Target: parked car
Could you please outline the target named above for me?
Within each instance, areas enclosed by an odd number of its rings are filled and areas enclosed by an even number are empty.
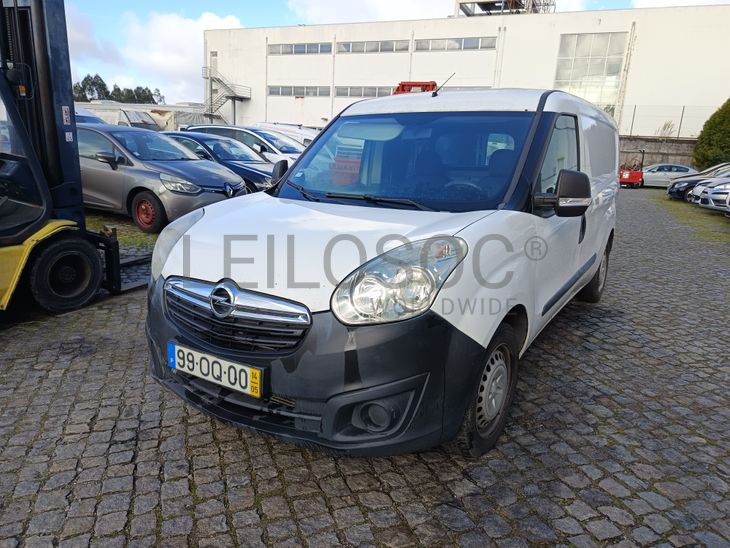
[[[707,179],[715,177],[730,177],[730,163],[725,162],[711,167],[701,172],[678,177],[674,179],[668,188],[667,193],[670,198],[681,199],[689,202],[693,202],[691,191],[697,184]]]
[[[106,124],[106,122],[87,109],[75,106],[74,110],[75,112],[75,119],[76,123],[101,124]]]
[[[187,131],[183,132],[163,132],[201,158],[211,160],[223,165],[241,177],[244,181],[250,193],[259,190],[266,190],[272,186],[271,175],[273,164],[263,156],[242,143],[232,139],[211,134]]]
[[[668,187],[673,179],[679,176],[696,173],[696,170],[686,166],[675,164],[654,164],[643,168],[643,186],[652,187]]]
[[[255,127],[265,130],[271,130],[289,137],[300,143],[306,147],[312,142],[319,132],[318,130],[311,128],[299,125],[279,123],[264,123],[263,122],[254,124]]]
[[[700,198],[699,205],[704,208],[725,212],[727,208],[728,195],[730,195],[730,181],[721,182],[707,186],[702,192]]]
[[[147,323],[154,378],[194,406],[225,421],[280,436],[285,439],[354,454],[387,454],[424,449],[449,440],[467,455],[475,456],[493,447],[504,428],[517,382],[518,360],[544,327],[574,297],[597,303],[604,291],[615,226],[618,135],[614,122],[603,110],[564,92],[514,89],[400,95],[357,102],[347,107],[289,170],[283,161],[274,167],[275,189],[208,206],[178,220],[161,234],[154,251]],[[237,227],[241,241],[231,248],[231,227]]]
[[[714,186],[728,182],[730,178],[714,178],[701,181],[692,189],[691,194],[691,202],[696,204],[700,203],[702,193],[709,188],[714,188]]]
[[[291,162],[296,159],[304,149],[303,145],[289,137],[273,131],[252,127],[213,125],[198,125],[187,127],[188,131],[207,133],[231,138],[241,142],[266,157],[269,161],[274,162],[284,159]]]
[[[147,232],[159,232],[166,224],[197,208],[225,199],[246,190],[243,180],[229,169],[212,161],[202,160],[170,138],[150,130],[120,126],[92,124],[77,124],[78,142],[84,204],[91,207],[130,215],[139,228]]]

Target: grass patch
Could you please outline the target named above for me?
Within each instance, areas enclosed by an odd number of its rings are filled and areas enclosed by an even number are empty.
[[[660,205],[677,219],[680,223],[690,227],[696,237],[703,241],[730,244],[730,219],[726,218],[721,212],[710,210],[678,200],[669,199],[664,192],[652,193],[651,199]]]
[[[131,248],[138,249],[147,249],[152,250],[156,241],[158,235],[142,232],[133,222],[130,218],[117,214],[86,210],[86,219],[87,229],[91,231],[97,232],[105,225],[117,229],[117,238],[122,250]]]

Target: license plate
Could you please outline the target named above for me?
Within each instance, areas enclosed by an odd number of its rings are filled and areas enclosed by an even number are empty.
[[[178,345],[172,342],[168,342],[168,367],[197,377],[256,398],[260,398],[262,389],[263,373],[260,369],[236,363]]]

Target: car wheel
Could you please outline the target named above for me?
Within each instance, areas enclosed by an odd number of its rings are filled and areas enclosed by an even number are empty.
[[[43,247],[33,261],[30,273],[30,288],[35,301],[47,311],[56,313],[69,311],[84,306],[95,296],[101,284],[103,276],[103,268],[101,258],[96,248],[88,241],[76,235],[59,239]]]
[[[692,203],[693,202],[692,195],[692,189],[685,191],[683,195],[684,201],[688,203]]]
[[[501,324],[485,352],[485,362],[480,375],[470,395],[470,399],[459,430],[455,438],[450,442],[450,446],[460,452],[467,458],[480,456],[494,447],[503,431],[506,423],[508,413],[516,388],[518,365],[518,351],[513,329],[507,324]]]
[[[584,302],[593,303],[597,303],[600,301],[605,285],[609,263],[609,250],[607,246],[601,259],[598,270],[590,281],[577,295],[577,299]]]
[[[135,195],[132,201],[131,208],[131,214],[134,221],[141,230],[145,232],[155,233],[160,232],[167,222],[166,214],[163,206],[159,199],[152,193],[147,191],[143,191]]]

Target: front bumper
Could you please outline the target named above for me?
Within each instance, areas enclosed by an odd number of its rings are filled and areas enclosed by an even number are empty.
[[[168,191],[160,194],[160,198],[163,204],[168,220],[173,221],[182,216],[192,211],[220,201],[228,197],[222,192],[203,191],[196,195],[190,195],[178,194]]]
[[[667,191],[668,196],[672,198],[679,199],[684,199],[686,192],[691,192],[693,187],[686,187],[678,188],[670,187]]]
[[[285,440],[354,455],[387,455],[426,449],[453,437],[461,424],[469,394],[484,358],[484,349],[432,311],[411,320],[375,326],[349,327],[343,325],[329,312],[313,313],[311,326],[299,345],[289,354],[264,355],[213,348],[177,327],[166,315],[163,291],[164,281],[160,279],[150,285],[146,331],[152,356],[151,373],[155,379],[200,410],[234,425],[277,436]],[[167,367],[166,345],[169,340],[232,361],[262,368],[264,372],[264,393],[261,400],[249,397]],[[385,428],[367,423],[367,409],[373,405],[385,409],[389,418]]]

